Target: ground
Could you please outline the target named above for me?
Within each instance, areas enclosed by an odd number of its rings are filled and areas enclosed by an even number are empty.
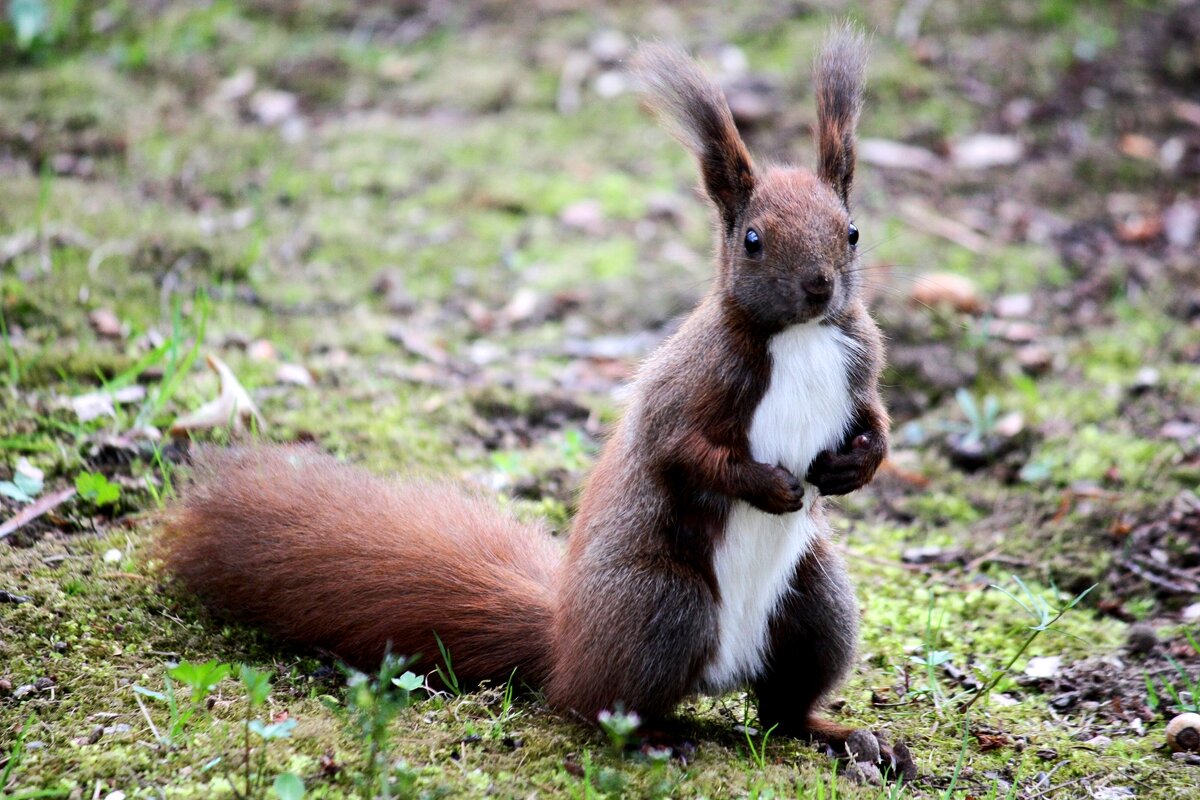
[[[889,338],[888,402],[895,418],[892,457],[871,486],[834,505],[839,537],[859,586],[864,636],[857,671],[833,702],[834,716],[909,743],[921,775],[901,788],[859,784],[813,747],[760,732],[742,695],[690,702],[678,715],[693,748],[665,759],[550,714],[536,694],[507,701],[503,686],[465,694],[416,692],[386,730],[393,796],[1193,797],[1200,769],[1165,749],[1166,720],[1199,702],[1200,484],[1200,195],[1200,4],[1007,0],[980,8],[968,3],[701,4],[409,3],[298,0],[10,2],[0,38],[0,484],[0,521],[41,500],[50,510],[0,538],[0,795],[15,797],[202,797],[242,794],[247,716],[298,724],[252,743],[256,797],[282,772],[299,776],[311,797],[363,796],[373,736],[361,729],[363,700],[327,654],[300,652],[213,618],[158,572],[150,549],[156,517],[186,476],[186,444],[167,430],[218,392],[204,357],[225,361],[261,410],[264,437],[308,441],[371,470],[440,472],[487,488],[520,512],[566,530],[574,499],[636,364],[703,292],[710,274],[709,222],[688,157],[639,108],[617,66],[635,37],[677,39],[721,76],[750,146],[761,159],[812,163],[809,63],[836,11],[875,31],[855,208],[874,311]],[[161,693],[169,666],[214,660],[268,672],[272,691],[260,709],[235,677],[219,680],[175,734]]]

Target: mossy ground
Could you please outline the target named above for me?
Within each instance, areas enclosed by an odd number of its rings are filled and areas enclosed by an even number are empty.
[[[159,689],[168,663],[216,659],[268,668],[276,680],[268,707],[299,721],[293,738],[269,745],[267,772],[295,771],[314,797],[356,796],[365,745],[328,703],[346,692],[332,661],[215,621],[157,575],[149,550],[158,496],[169,493],[175,449],[122,436],[140,425],[160,429],[216,392],[201,359],[173,379],[201,330],[199,353],[219,353],[259,401],[272,439],[307,439],[374,470],[430,470],[485,484],[565,530],[572,498],[644,344],[700,295],[708,276],[708,225],[688,158],[623,94],[605,98],[585,81],[578,111],[559,113],[566,62],[604,30],[679,39],[718,60],[726,42],[774,82],[774,114],[747,134],[753,150],[809,161],[807,65],[830,17],[802,6],[565,8],[568,4],[445,3],[406,13],[387,3],[250,2],[78,3],[54,11],[51,38],[21,52],[6,33],[0,77],[0,242],[33,241],[0,258],[0,479],[24,456],[46,473],[47,490],[70,485],[81,471],[103,472],[123,487],[118,504],[100,509],[77,497],[0,542],[0,587],[29,601],[1,606],[0,772],[25,722],[24,752],[2,792],[17,797],[210,797],[231,793],[214,757],[238,765],[245,700],[228,680],[174,750],[157,745],[132,687]],[[1146,44],[1119,32],[1155,29],[1167,9],[1012,0],[987,11],[931,13],[918,47],[891,38],[897,4],[880,1],[851,10],[878,33],[863,135],[928,144],[1013,125],[1032,153],[1022,166],[963,176],[916,176],[861,166],[857,215],[881,320],[901,358],[887,380],[898,418],[893,468],[840,507],[839,522],[865,614],[860,666],[837,699],[835,716],[909,742],[923,776],[902,793],[920,797],[1193,797],[1200,768],[1172,761],[1162,746],[1163,712],[1113,711],[1110,697],[1057,710],[1036,687],[1017,683],[1029,656],[1116,657],[1135,678],[1144,663],[1121,651],[1129,620],[1147,619],[1188,670],[1200,656],[1183,646],[1179,593],[1120,594],[1106,583],[1125,530],[1165,515],[1173,497],[1200,480],[1194,446],[1159,434],[1164,422],[1200,420],[1200,328],[1177,301],[1195,288],[1196,254],[1107,236],[1081,259],[1062,240],[1112,228],[1117,205],[1185,197],[1184,180],[1116,150],[1119,135],[1187,136],[1154,112],[1139,120],[1069,96],[1077,82],[1121,67],[1165,93],[1135,55]],[[770,737],[761,764],[737,725],[755,722],[742,695],[693,702],[679,712],[696,754],[686,763],[617,754],[602,735],[552,716],[533,695],[503,715],[500,690],[422,699],[394,722],[394,754],[412,796],[880,797],[882,789],[853,785],[808,745]],[[1052,349],[1049,367],[1029,376],[989,319],[904,304],[915,276],[933,268],[971,275],[985,298],[1030,293],[1039,340]],[[957,386],[1025,416],[1019,451],[973,474],[952,467],[939,443],[962,419]],[[1014,574],[1055,603],[1100,584],[1019,660],[994,699],[963,716],[944,696],[963,691],[937,661],[983,676],[1015,656],[1033,622],[994,582],[1015,590]],[[928,231],[903,209],[910,199],[981,227],[990,245],[980,252]],[[69,398],[127,384],[145,386],[146,396],[85,423]],[[276,380],[279,363],[304,364],[317,378],[310,388]],[[996,110],[1022,97],[1046,112],[1015,125]],[[941,564],[905,563],[900,554],[918,546],[958,555]],[[954,379],[930,379],[927,361],[952,353]],[[88,314],[112,312],[121,330],[102,336]]]

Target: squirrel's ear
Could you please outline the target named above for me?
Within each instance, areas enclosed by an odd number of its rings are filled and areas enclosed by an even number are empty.
[[[632,61],[632,71],[642,84],[648,104],[682,144],[692,152],[698,160],[706,192],[717,206],[726,232],[730,231],[749,200],[755,181],[752,160],[737,130],[723,92],[680,47],[649,42],[640,46]]]
[[[818,123],[817,128],[818,176],[834,189],[847,207],[855,168],[855,131],[863,103],[864,73],[867,56],[867,38],[857,27],[847,23],[830,32],[815,63],[814,76]]]

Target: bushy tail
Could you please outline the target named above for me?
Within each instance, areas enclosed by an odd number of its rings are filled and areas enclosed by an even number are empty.
[[[539,686],[548,673],[553,586],[561,555],[558,543],[540,528],[520,523],[484,499],[445,484],[387,481],[308,447],[260,446],[230,449],[202,448],[196,453],[194,475],[178,503],[168,511],[158,545],[167,569],[214,609],[299,644],[324,648],[364,670],[377,667],[387,647],[395,654],[420,655],[429,669],[440,661],[434,631],[449,651],[456,675],[463,681],[506,680],[515,668],[522,679]]]

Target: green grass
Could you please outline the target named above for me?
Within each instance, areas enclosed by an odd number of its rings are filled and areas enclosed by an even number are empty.
[[[565,531],[576,488],[596,457],[597,428],[618,410],[609,373],[635,366],[564,356],[563,341],[635,334],[687,309],[708,281],[709,226],[688,157],[624,95],[607,101],[591,95],[574,116],[555,111],[562,54],[595,32],[591,9],[529,17],[456,11],[408,44],[370,32],[399,29],[384,7],[375,23],[344,2],[108,4],[99,30],[82,24],[101,4],[80,1],[31,46],[13,50],[10,29],[0,32],[0,241],[33,231],[43,238],[0,268],[0,480],[24,457],[46,473],[46,491],[78,486],[81,494],[0,543],[0,588],[31,599],[0,608],[0,727],[0,792],[9,796],[272,797],[277,775],[296,775],[309,797],[444,796],[923,798],[1014,798],[1061,785],[1061,797],[1088,797],[1089,786],[1138,785],[1141,798],[1172,797],[1194,785],[1194,771],[1158,750],[1165,714],[1196,689],[1189,665],[1147,679],[1146,699],[1156,711],[1144,737],[1119,733],[1107,749],[1083,744],[1102,729],[1084,714],[1051,712],[1047,697],[1017,681],[1030,656],[1061,655],[1065,663],[1118,652],[1127,626],[1096,610],[1111,594],[1103,584],[1049,627],[993,587],[1018,579],[1050,609],[1067,605],[1108,566],[1114,522],[1151,515],[1198,482],[1196,467],[1146,433],[1162,414],[1200,406],[1200,380],[1187,356],[1200,335],[1163,311],[1171,286],[1114,295],[1094,331],[1041,318],[1065,362],[1035,379],[1017,373],[982,321],[909,310],[898,300],[914,274],[937,267],[973,276],[983,294],[1063,291],[1076,279],[1051,244],[1006,244],[980,256],[913,227],[896,209],[897,186],[873,169],[861,168],[856,219],[877,263],[896,265],[879,314],[903,342],[944,341],[979,365],[969,395],[1025,417],[1034,471],[960,473],[946,462],[938,437],[965,419],[951,389],[917,415],[923,441],[897,444],[896,458],[930,485],[846,497],[837,518],[865,615],[858,668],[836,697],[836,717],[910,743],[923,777],[903,789],[854,785],[810,746],[760,729],[743,693],[685,703],[681,725],[698,750],[687,763],[631,748],[637,726],[590,730],[557,716],[515,682],[467,691],[422,691],[396,668],[348,682],[334,662],[213,618],[159,576],[150,550],[155,516],[181,487],[175,450],[162,434],[176,417],[215,397],[216,383],[199,356],[219,354],[261,405],[271,439],[306,439],[373,470],[436,472],[506,492],[556,481],[560,491],[502,502]],[[855,12],[879,33],[863,134],[924,142],[973,132],[988,120],[949,71],[888,38],[891,10],[873,2]],[[804,70],[828,18],[817,13],[771,16],[699,5],[672,11],[690,45],[714,36],[741,44],[751,65],[778,79],[790,110],[776,122],[787,154],[807,164],[811,96]],[[1071,38],[1108,42],[1122,12],[1101,3],[1071,14],[1059,3],[1015,3],[1019,30],[984,15],[927,23],[950,46],[1009,35],[1033,66],[1029,91],[1054,83],[1065,39],[1054,34],[1061,15]],[[304,129],[290,132],[254,121],[253,91],[283,88],[297,95]],[[430,332],[431,345],[470,373],[456,382],[388,337],[397,323]],[[544,322],[507,322],[505,307],[520,288],[577,311]],[[900,553],[920,544],[987,557],[972,568],[902,565]],[[78,418],[70,398],[142,386],[145,394],[89,421]],[[585,405],[592,418],[503,427],[536,417],[538,401],[559,392]],[[665,18],[626,6],[605,12],[620,30],[674,35]],[[414,310],[394,313],[372,287],[381,273],[399,274]],[[558,215],[584,199],[599,204],[601,234],[567,228]],[[1108,162],[1079,167],[1095,179],[1145,189],[1145,176]],[[964,716],[964,689],[942,670],[949,663],[990,687]],[[1159,369],[1162,391],[1129,406],[1129,391],[1144,365]],[[304,364],[317,378],[309,389],[275,381],[280,362]],[[249,97],[220,101],[223,82],[247,68],[256,75]],[[1150,595],[1125,603],[1130,614],[1155,620],[1169,609]],[[115,313],[125,332],[107,339],[88,322],[97,309]],[[1068,216],[1096,201],[1081,183],[1053,210]],[[175,664],[239,666],[213,682]],[[1021,747],[982,748],[982,731],[1001,731]],[[1077,485],[1098,484],[1109,494],[1087,502],[1070,501]],[[967,184],[945,189],[963,203],[992,187]],[[647,216],[665,195],[673,214]],[[1102,136],[1111,124],[1093,115],[1087,124]],[[781,146],[764,132],[751,145]]]

